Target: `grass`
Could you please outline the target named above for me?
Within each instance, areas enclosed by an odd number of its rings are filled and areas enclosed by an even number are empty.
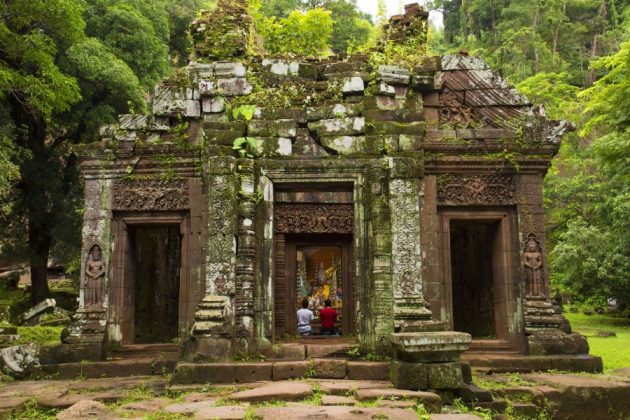
[[[571,324],[573,331],[578,332],[587,337],[590,348],[590,354],[602,357],[605,372],[616,369],[630,367],[630,330],[630,319],[628,318],[594,314],[592,315],[587,315],[580,313],[575,313],[565,312],[564,314]],[[616,333],[616,337],[597,337],[597,331],[612,331]]]
[[[60,342],[60,334],[64,327],[62,326],[34,326],[30,327],[24,326],[18,326],[18,332],[20,339],[15,344],[37,343],[42,345],[59,344]]]

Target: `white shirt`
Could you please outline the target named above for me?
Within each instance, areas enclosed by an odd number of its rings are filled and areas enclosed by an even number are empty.
[[[298,333],[303,333],[311,331],[310,321],[314,320],[314,316],[311,310],[303,308],[297,311]]]

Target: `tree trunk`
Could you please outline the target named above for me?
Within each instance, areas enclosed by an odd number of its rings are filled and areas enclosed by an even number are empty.
[[[15,97],[11,97],[12,113],[18,128],[16,141],[17,145],[28,152],[27,156],[20,166],[21,183],[20,181],[22,209],[25,213],[28,232],[29,262],[31,273],[31,303],[35,305],[50,296],[47,278],[47,265],[52,239],[51,227],[53,217],[51,213],[51,185],[56,181],[52,177],[51,168],[53,164],[50,159],[50,152],[46,145],[46,136],[47,126],[42,116],[35,113],[26,107]]]
[[[47,269],[48,259],[51,242],[49,233],[35,225],[32,220],[29,220],[29,243],[30,253],[29,262],[31,274],[31,303],[35,305],[50,296],[50,292],[47,279]]]

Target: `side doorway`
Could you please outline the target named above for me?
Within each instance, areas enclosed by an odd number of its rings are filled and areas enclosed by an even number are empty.
[[[447,312],[451,328],[456,331],[467,332],[476,340],[495,340],[511,343],[518,346],[520,331],[516,328],[517,304],[519,293],[518,267],[519,255],[517,240],[512,233],[517,231],[514,227],[515,217],[511,211],[472,211],[446,210],[441,212],[442,270],[443,268]]]

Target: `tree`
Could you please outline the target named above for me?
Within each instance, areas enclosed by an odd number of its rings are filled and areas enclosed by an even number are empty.
[[[31,0],[4,3],[0,12],[0,93],[2,100],[1,127],[11,133],[14,165],[19,165],[19,181],[9,197],[12,201],[4,205],[11,209],[3,220],[3,252],[24,252],[28,258],[32,281],[32,303],[37,303],[49,295],[46,271],[51,248],[59,241],[57,236],[68,218],[77,221],[75,204],[79,185],[76,172],[76,158],[71,145],[83,140],[94,139],[98,128],[102,123],[114,121],[116,114],[127,111],[129,102],[142,108],[142,92],[138,80],[128,66],[97,40],[85,37],[84,4],[78,0]]]
[[[293,12],[297,10],[307,12],[311,10],[324,9],[331,12],[332,24],[332,34],[328,44],[334,53],[346,52],[350,48],[355,48],[364,44],[369,40],[373,27],[370,16],[359,11],[356,4],[356,0],[271,0],[262,3],[258,11],[264,17],[273,17],[277,18],[274,22],[281,25],[284,19],[288,19]]]
[[[86,13],[87,35],[100,39],[112,53],[124,60],[139,78],[142,85],[149,91],[170,70],[168,45],[170,40],[167,6],[166,0],[88,0],[88,7]]]
[[[264,41],[265,49],[270,53],[291,53],[310,56],[322,56],[328,54],[333,24],[330,12],[322,9],[313,9],[306,12],[294,11],[286,18],[278,19],[274,17],[264,18],[258,25],[258,29]]]

